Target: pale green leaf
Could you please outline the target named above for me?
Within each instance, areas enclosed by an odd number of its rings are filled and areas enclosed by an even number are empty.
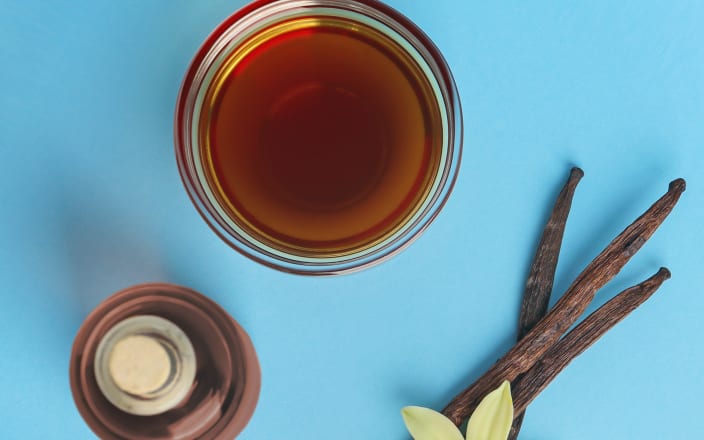
[[[506,440],[508,436],[513,420],[513,403],[510,388],[510,382],[504,381],[498,388],[490,393],[482,400],[477,408],[470,418],[467,430],[467,440]]]
[[[430,409],[416,406],[409,406],[402,409],[402,415],[407,428],[411,435],[416,440],[463,440],[461,433],[457,427],[448,419],[443,415]]]

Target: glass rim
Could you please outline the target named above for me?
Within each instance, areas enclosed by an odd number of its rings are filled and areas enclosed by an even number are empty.
[[[188,194],[201,216],[219,237],[237,251],[253,260],[275,269],[290,273],[310,275],[328,275],[352,272],[366,268],[384,261],[407,247],[429,226],[445,204],[456,180],[461,158],[462,142],[462,113],[456,86],[448,65],[439,50],[422,30],[399,12],[384,4],[371,0],[258,0],[237,11],[216,28],[199,49],[187,71],[177,101],[174,130],[176,156],[180,175]],[[420,65],[426,80],[432,85],[434,98],[441,113],[443,136],[440,156],[433,179],[428,184],[428,194],[419,200],[410,217],[402,219],[399,228],[370,247],[359,247],[346,254],[319,257],[274,248],[239,226],[221,205],[212,191],[200,163],[198,132],[203,95],[222,63],[238,45],[268,26],[299,16],[311,15],[356,20],[362,24],[373,27],[395,42]]]

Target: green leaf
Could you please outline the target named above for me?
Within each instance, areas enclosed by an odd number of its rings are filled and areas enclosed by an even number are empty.
[[[416,440],[463,440],[461,433],[457,427],[448,419],[443,415],[433,410],[426,408],[414,406],[409,406],[402,409],[402,415],[407,428],[411,435]]]
[[[467,440],[506,440],[508,436],[513,420],[513,405],[510,388],[510,382],[504,381],[498,388],[490,393],[482,400],[477,408],[470,418],[467,430]]]

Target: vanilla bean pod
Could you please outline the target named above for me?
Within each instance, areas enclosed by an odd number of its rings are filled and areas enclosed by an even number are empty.
[[[670,271],[666,268],[661,268],[657,273],[645,281],[620,293],[591,314],[554,345],[526,372],[517,378],[512,387],[514,409],[517,414],[524,410],[527,406],[573,359],[581,354],[609,330],[654,294],[666,279],[670,279]]]
[[[584,173],[579,167],[573,167],[567,181],[559,193],[552,211],[544,229],[534,257],[526,283],[518,324],[518,340],[522,339],[539,321],[546,314],[553,286],[555,274],[567,220],[576,188]],[[517,412],[507,440],[515,440],[521,428],[524,412]]]
[[[503,357],[473,384],[456,396],[442,412],[458,425],[472,413],[482,398],[488,391],[496,388],[504,380],[514,381],[518,375],[528,370],[565,332],[582,314],[598,290],[614,277],[650,237],[671,211],[685,189],[685,180],[677,179],[670,183],[669,190],[642,215],[613,240],[581,273],[550,312],[521,340]]]

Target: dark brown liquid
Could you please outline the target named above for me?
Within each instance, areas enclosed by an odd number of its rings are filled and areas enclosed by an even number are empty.
[[[344,21],[326,18],[316,19],[304,18],[281,25],[240,52],[235,52],[211,88],[203,123],[207,138],[202,141],[208,178],[231,217],[249,233],[277,248],[316,255],[349,253],[372,245],[390,234],[415,212],[436,172],[442,140],[440,117],[431,87],[416,62],[393,41],[379,32],[361,25],[354,28]]]

